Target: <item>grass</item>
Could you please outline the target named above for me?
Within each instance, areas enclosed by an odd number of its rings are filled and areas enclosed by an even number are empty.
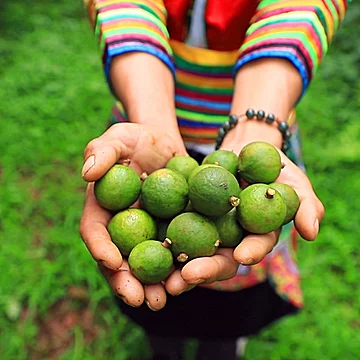
[[[70,341],[59,351],[57,359],[67,360],[116,358],[125,360],[142,358],[147,352],[147,344],[141,330],[122,316],[113,305],[107,286],[96,270],[94,263],[81,241],[78,231],[85,186],[79,175],[82,164],[82,151],[88,141],[102,133],[109,113],[111,98],[104,81],[98,51],[81,3],[68,0],[57,2],[33,1],[30,8],[18,0],[0,4],[1,37],[0,42],[0,116],[1,120],[0,143],[0,266],[3,274],[0,278],[0,359],[55,359],[48,350],[56,345],[54,339],[41,347],[41,331],[53,313],[54,305],[65,298],[70,300],[66,308],[73,314],[85,307],[94,315],[90,325],[96,333],[95,339],[89,340],[89,331],[80,326],[67,327]],[[358,359],[360,355],[360,291],[359,287],[360,259],[358,248],[360,226],[357,217],[360,212],[360,203],[357,195],[360,191],[360,181],[357,171],[360,161],[360,124],[358,118],[360,111],[359,71],[360,67],[360,44],[355,30],[360,28],[356,21],[360,7],[354,4],[348,19],[349,26],[341,29],[327,58],[298,111],[303,135],[304,153],[309,175],[318,194],[328,209],[318,240],[312,244],[301,242],[299,248],[299,262],[302,274],[306,308],[300,314],[277,323],[250,339],[246,354],[248,359],[305,360]],[[71,291],[74,287],[78,290],[75,296]],[[80,297],[79,289],[85,292]]]

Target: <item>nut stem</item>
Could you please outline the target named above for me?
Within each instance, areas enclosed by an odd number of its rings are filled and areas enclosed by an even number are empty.
[[[268,188],[265,194],[265,197],[269,199],[272,199],[274,196],[276,192],[273,188]]]
[[[140,179],[144,181],[148,176],[149,175],[145,172],[144,172],[140,175]]]
[[[162,242],[162,246],[166,248],[170,248],[169,247],[172,243],[172,241],[168,238],[164,238],[166,239]]]
[[[177,261],[180,262],[185,262],[187,261],[189,257],[188,255],[184,253],[180,253],[177,257]]]
[[[234,207],[236,207],[240,205],[240,198],[239,198],[235,196],[231,196],[229,199],[230,204]]]
[[[120,163],[125,166],[129,166],[131,164],[131,160],[129,159],[125,159]]]

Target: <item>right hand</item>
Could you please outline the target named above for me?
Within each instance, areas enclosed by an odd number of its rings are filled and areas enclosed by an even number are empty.
[[[107,230],[107,226],[113,214],[100,206],[95,197],[93,188],[94,182],[100,178],[115,164],[127,159],[131,161],[130,165],[139,175],[144,172],[150,173],[159,168],[164,167],[169,159],[176,155],[186,155],[185,147],[180,137],[153,126],[125,123],[112,125],[102,136],[89,142],[84,151],[84,157],[85,161],[82,173],[83,179],[89,183],[87,188],[85,205],[80,225],[80,233],[90,253],[97,262],[102,273],[112,289],[123,301],[132,306],[139,306],[145,301],[149,307],[155,310],[161,309],[166,304],[166,292],[163,284],[148,285],[144,286],[131,274],[126,259],[123,259],[119,250],[112,241]]]

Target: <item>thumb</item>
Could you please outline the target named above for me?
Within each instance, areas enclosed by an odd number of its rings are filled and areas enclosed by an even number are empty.
[[[113,165],[117,163],[120,158],[124,159],[130,156],[131,152],[122,140],[115,136],[116,125],[113,125],[114,129],[110,128],[101,136],[90,141],[87,145],[84,151],[84,163],[82,169],[82,176],[84,180],[89,182],[97,180],[103,176]]]

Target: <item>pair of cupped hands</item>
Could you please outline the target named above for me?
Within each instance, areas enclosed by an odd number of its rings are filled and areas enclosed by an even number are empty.
[[[235,249],[220,248],[214,256],[198,258],[190,261],[181,268],[174,269],[165,282],[157,284],[144,285],[131,274],[128,264],[112,241],[107,230],[107,226],[113,214],[99,206],[94,195],[94,181],[100,178],[115,164],[127,159],[131,160],[130,165],[139,175],[144,172],[149,173],[165,166],[169,159],[176,155],[187,155],[186,150],[182,141],[161,129],[152,126],[127,123],[113,125],[103,135],[89,142],[84,151],[84,163],[82,171],[82,178],[88,182],[85,204],[80,225],[80,233],[91,255],[97,262],[101,272],[109,284],[113,292],[127,304],[136,307],[140,306],[145,302],[151,310],[159,310],[166,305],[167,294],[175,296],[187,291],[198,285],[205,286],[214,282],[232,278],[236,273],[239,265],[251,266],[261,261],[276,245],[281,230],[262,235],[247,235]],[[321,202],[317,197],[309,180],[303,171],[299,168],[279,150],[284,166],[277,181],[287,183],[295,189],[300,199],[300,205],[294,221],[295,226],[301,237],[306,240],[311,241],[316,238],[319,230],[319,224],[324,214],[324,208]],[[243,138],[241,143],[237,143],[231,150],[238,154],[246,143]]]

